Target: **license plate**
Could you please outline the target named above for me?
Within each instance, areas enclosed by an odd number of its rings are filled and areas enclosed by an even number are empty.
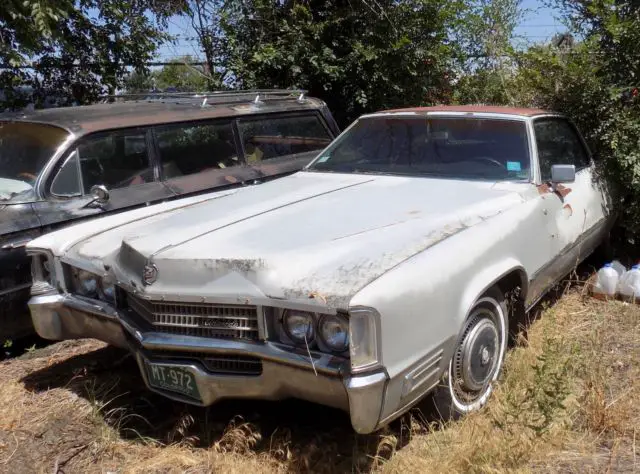
[[[200,400],[200,395],[195,380],[194,376],[189,369],[177,366],[173,366],[151,363],[147,363],[147,372],[150,385],[154,388],[176,392],[194,399]]]

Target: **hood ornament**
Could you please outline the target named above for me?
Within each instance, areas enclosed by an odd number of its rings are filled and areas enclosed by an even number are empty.
[[[142,283],[146,286],[153,284],[157,280],[158,272],[158,267],[154,264],[146,264],[144,267],[142,277]]]

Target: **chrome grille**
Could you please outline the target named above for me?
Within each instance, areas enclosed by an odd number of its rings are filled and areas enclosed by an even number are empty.
[[[129,308],[150,322],[158,332],[180,335],[232,339],[242,339],[257,340],[259,336],[257,307],[245,305],[226,305],[202,303],[152,302],[130,295],[126,295]]]
[[[186,362],[193,361],[202,364],[208,372],[216,374],[241,375],[261,375],[262,371],[262,361],[258,358],[249,356],[227,355],[219,355],[196,352],[192,353],[188,353],[171,351],[154,351],[149,354],[152,360],[161,360],[182,361]]]

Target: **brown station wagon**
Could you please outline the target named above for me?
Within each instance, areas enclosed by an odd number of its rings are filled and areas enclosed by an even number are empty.
[[[279,90],[263,90],[188,94],[129,95],[106,99],[105,103],[86,106],[41,110],[17,114],[0,114],[0,340],[19,337],[33,331],[26,304],[31,283],[30,262],[24,251],[25,245],[35,237],[82,220],[206,191],[250,184],[290,174],[302,168],[337,136],[338,128],[324,101],[305,96],[305,91]]]

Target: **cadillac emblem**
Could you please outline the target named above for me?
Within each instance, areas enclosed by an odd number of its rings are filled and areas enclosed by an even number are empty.
[[[142,281],[144,285],[150,285],[154,283],[157,279],[158,274],[158,270],[155,264],[146,264],[143,270]]]

